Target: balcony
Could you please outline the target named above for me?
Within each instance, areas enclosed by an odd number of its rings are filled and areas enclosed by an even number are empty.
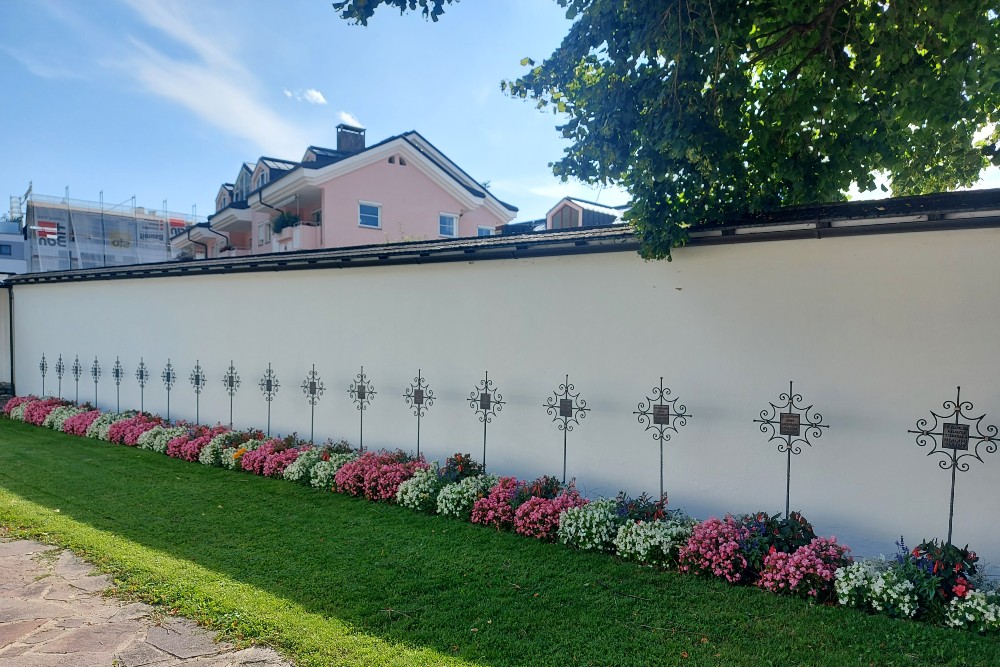
[[[321,248],[321,226],[303,223],[291,227],[287,227],[271,237],[272,252],[281,252],[297,250],[308,250]]]

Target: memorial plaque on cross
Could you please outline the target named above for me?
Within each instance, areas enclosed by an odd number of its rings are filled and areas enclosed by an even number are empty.
[[[569,382],[567,374],[565,382],[559,385],[558,389],[553,392],[553,396],[548,397],[543,405],[546,409],[547,414],[553,417],[553,422],[557,423],[558,429],[563,432],[563,441],[564,449],[562,483],[566,481],[568,432],[573,430],[574,425],[579,425],[579,420],[585,418],[590,409],[586,407],[586,401],[580,398],[580,392],[574,392],[575,386]]]
[[[971,459],[983,462],[982,453],[996,453],[999,443],[997,426],[983,424],[986,415],[972,416],[973,403],[961,400],[961,387],[957,387],[956,400],[943,402],[944,414],[931,411],[932,420],[920,419],[916,422],[916,429],[907,431],[916,435],[916,443],[921,447],[930,447],[927,456],[940,455],[944,457],[938,460],[939,467],[951,473],[947,544],[951,544],[952,539],[956,481],[956,473],[969,471]]]
[[[638,404],[638,409],[632,413],[637,415],[638,422],[645,427],[645,431],[653,431],[653,439],[659,443],[660,465],[660,477],[659,481],[660,499],[665,499],[663,479],[664,471],[663,443],[670,440],[671,432],[678,433],[678,427],[686,425],[687,419],[691,415],[686,412],[686,406],[679,404],[679,397],[670,398],[672,391],[663,385],[663,376],[659,380],[659,385],[653,387],[651,395],[647,395],[644,400]]]
[[[434,396],[433,391],[429,389],[425,379],[422,375],[422,370],[418,369],[418,375],[414,378],[414,382],[404,391],[404,399],[407,405],[413,409],[413,413],[416,418],[417,424],[416,455],[420,457],[420,444],[421,420],[428,408],[432,407],[434,400]]]
[[[502,399],[502,395],[496,389],[487,371],[483,378],[469,395],[469,405],[476,413],[483,426],[483,458],[482,462],[484,473],[486,468],[487,426],[500,411],[505,403]]]
[[[830,427],[822,422],[822,415],[813,411],[813,405],[805,406],[801,395],[794,393],[793,382],[789,381],[789,392],[779,394],[779,404],[769,403],[770,409],[761,411],[760,418],[752,420],[760,425],[761,432],[770,435],[768,442],[778,440],[778,451],[786,454],[786,501],[785,516],[788,517],[790,506],[790,480],[791,456],[800,454],[802,444],[812,447],[811,438],[819,438],[822,434],[822,430]]]

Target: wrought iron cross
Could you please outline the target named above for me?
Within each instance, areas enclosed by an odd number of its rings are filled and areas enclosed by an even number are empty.
[[[574,429],[574,425],[579,425],[579,420],[585,418],[590,409],[586,407],[586,401],[580,398],[580,392],[574,393],[575,386],[569,382],[567,374],[565,382],[558,387],[542,406],[546,408],[547,414],[553,417],[553,422],[557,422],[558,429],[563,432],[564,453],[562,483],[565,484],[567,463],[567,434]]]
[[[144,362],[143,358],[141,356],[135,375],[138,384],[140,388],[140,411],[144,413],[144,390],[150,376],[148,369]]]
[[[633,414],[637,416],[638,423],[645,426],[645,431],[653,431],[653,439],[659,443],[660,457],[660,499],[664,498],[663,479],[663,443],[671,439],[671,431],[677,434],[678,428],[687,425],[687,418],[693,416],[686,412],[686,406],[679,404],[679,397],[667,398],[672,394],[671,389],[663,387],[663,379],[661,375],[658,387],[653,387],[651,396],[647,395],[644,401],[639,403]]]
[[[230,365],[224,376],[224,383],[225,389],[229,397],[230,409],[230,414],[229,427],[232,428],[233,422],[233,399],[241,383],[240,378],[235,368],[232,359]]]
[[[476,387],[469,395],[469,407],[475,411],[483,425],[483,458],[482,462],[484,473],[486,468],[487,425],[500,413],[506,402],[502,400],[502,396],[489,378],[488,371],[484,374],[484,379],[479,382]]]
[[[48,365],[44,352],[39,363],[39,369],[41,373],[42,384],[42,388],[41,392],[43,397],[45,396],[45,379],[48,369]]]
[[[812,446],[810,437],[818,439],[822,434],[822,429],[830,427],[821,423],[823,419],[821,414],[812,412],[813,406],[802,406],[802,395],[794,393],[792,381],[789,381],[789,393],[780,393],[779,398],[781,405],[770,403],[770,410],[761,410],[760,419],[752,420],[760,425],[761,433],[770,434],[768,442],[779,439],[778,452],[787,454],[786,475],[786,500],[785,517],[789,517],[790,479],[791,454],[801,454],[801,444]]]
[[[61,353],[60,353],[57,360],[55,367],[58,383],[58,398],[62,399],[61,398],[61,385],[64,374],[66,369]]]
[[[933,423],[929,424],[927,419],[921,419],[916,422],[917,430],[908,430],[908,433],[916,434],[916,443],[922,447],[930,445],[931,449],[926,455],[942,454],[944,458],[937,461],[940,469],[951,470],[951,481],[947,543],[951,543],[952,535],[956,477],[956,471],[967,472],[970,468],[970,457],[983,463],[980,448],[986,453],[995,453],[998,448],[998,428],[994,425],[983,426],[984,414],[974,418],[965,412],[973,410],[973,404],[960,398],[960,387],[958,387],[955,401],[945,401],[942,406],[948,413],[940,415],[932,411]],[[970,426],[975,428],[975,434],[970,434]],[[944,421],[954,418],[953,422]],[[970,442],[974,443],[970,451]]]
[[[267,403],[267,436],[270,437],[271,414],[271,403],[276,395],[280,387],[278,380],[269,363],[265,373],[259,382],[259,386]]]
[[[77,354],[71,367],[71,371],[75,381],[75,403],[79,404],[79,382],[82,375],[83,369]]]
[[[429,389],[422,375],[422,371],[418,368],[418,376],[414,379],[414,383],[405,390],[404,397],[406,404],[413,409],[413,413],[417,419],[417,441],[416,456],[420,457],[420,426],[422,417],[426,412],[427,408],[431,407],[434,402],[434,396],[433,391]]]
[[[167,401],[166,420],[170,422],[170,394],[172,389],[176,382],[177,376],[169,358],[164,369],[160,375],[165,387],[167,395]]]
[[[95,390],[94,399],[94,406],[97,407],[97,399],[98,383],[102,373],[101,366],[96,355],[94,361],[91,367],[91,377],[93,378]]]
[[[313,364],[311,370],[307,375],[301,386],[303,392],[306,396],[311,408],[310,439],[310,444],[314,443],[314,422],[315,406],[325,391],[325,387]]]
[[[374,397],[377,393],[365,373],[362,365],[359,373],[349,387],[348,392],[355,404],[359,412],[359,445],[360,451],[364,452],[363,437],[363,421],[364,413],[372,402]]]
[[[120,386],[124,376],[124,369],[118,357],[117,357],[112,369],[112,373],[116,387],[116,412],[120,414]]]
[[[206,376],[200,364],[200,360],[196,360],[196,364],[189,377],[191,385],[193,386],[196,396],[196,424],[200,424],[200,395],[206,383]]]

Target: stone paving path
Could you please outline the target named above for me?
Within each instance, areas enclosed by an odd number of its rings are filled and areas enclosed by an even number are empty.
[[[290,664],[272,650],[256,647],[237,651],[232,645],[215,642],[210,633],[189,620],[163,616],[156,608],[140,603],[127,603],[111,598],[103,598],[101,592],[111,586],[107,575],[91,575],[93,568],[69,552],[31,541],[0,541],[0,665],[7,667],[235,667],[286,667]]]

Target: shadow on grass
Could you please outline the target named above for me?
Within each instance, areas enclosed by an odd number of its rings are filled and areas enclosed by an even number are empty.
[[[392,506],[374,504],[284,482],[188,463],[152,453],[64,435],[4,420],[0,425],[0,488],[82,522],[287,600],[314,614],[347,623],[360,632],[389,641],[490,665],[829,664],[923,664],[1000,665],[1000,642],[966,633],[867,616],[848,610],[823,607],[681,575],[654,572],[599,555],[587,554]]]

